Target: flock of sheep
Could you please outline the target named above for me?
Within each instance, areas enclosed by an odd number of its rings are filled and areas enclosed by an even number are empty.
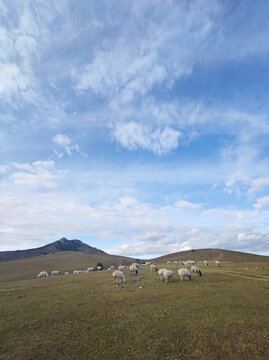
[[[160,280],[166,283],[172,280],[173,274],[173,270],[163,269],[158,270],[156,264],[150,264],[150,262],[145,263],[140,265],[149,266],[151,267],[151,271],[158,271],[158,275],[160,276]],[[123,271],[127,268],[124,266],[119,266],[118,270],[114,271],[112,275],[115,283],[116,284],[127,283]],[[183,265],[187,267],[191,267],[191,271],[197,276],[202,276],[200,269],[195,265],[196,261],[187,260],[189,261],[182,261]],[[181,268],[177,270],[181,281],[185,280],[191,280],[191,275],[190,271],[186,268]],[[130,267],[131,274],[138,274],[138,270],[140,266],[138,263],[133,263]],[[215,261],[216,264],[219,268],[220,264],[219,261]],[[177,265],[181,262],[179,261],[174,261],[174,264]],[[208,266],[208,262],[205,260],[204,262],[205,266]],[[167,264],[170,265],[172,261],[167,261]]]
[[[114,270],[112,276],[114,280],[114,284],[126,283],[124,271],[128,269],[130,270],[131,275],[137,275],[140,267],[146,266],[150,267],[151,271],[158,272],[161,281],[167,283],[171,281],[173,276],[173,271],[163,268],[158,270],[157,265],[147,262],[142,264],[134,263],[129,266],[123,265],[119,265],[117,270],[115,270],[115,266],[110,266],[107,270]],[[178,269],[178,274],[181,281],[187,280],[191,280],[191,274],[188,268],[192,271],[195,276],[202,276],[202,273],[198,266],[195,265],[197,261],[190,260],[184,261],[181,263],[186,267]],[[94,267],[91,267],[86,270],[74,270],[73,274],[77,274],[86,273],[94,271]],[[49,276],[48,272],[45,271],[41,271],[36,277],[42,279],[50,277]],[[55,270],[51,272],[51,276],[60,275],[60,271]],[[174,265],[178,265],[182,262],[174,260]],[[220,267],[220,261],[215,261],[216,266]],[[204,264],[205,266],[209,266],[208,262],[205,259]],[[100,271],[103,267],[97,266],[96,270]],[[64,275],[70,275],[70,272],[65,272]],[[167,264],[170,265],[172,261],[167,261]]]

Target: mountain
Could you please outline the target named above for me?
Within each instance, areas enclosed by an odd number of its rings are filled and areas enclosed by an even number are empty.
[[[51,254],[19,259],[12,261],[4,261],[0,263],[0,282],[7,281],[14,281],[35,278],[40,271],[46,271],[50,273],[53,270],[59,270],[62,274],[66,271],[70,272],[81,269],[85,270],[89,267],[95,267],[98,263],[102,263],[105,268],[113,265],[117,267],[120,265],[129,265],[136,260],[134,259],[121,256],[110,255],[103,252],[101,253],[90,254],[77,251],[59,251]]]
[[[42,247],[32,249],[12,251],[8,251],[0,252],[0,262],[3,261],[17,260],[45,255],[53,254],[57,252],[69,251],[86,253],[87,254],[106,254],[105,252],[99,249],[90,246],[77,239],[69,240],[65,238],[61,238],[60,240],[53,242]]]
[[[233,262],[264,261],[268,261],[269,257],[268,256],[264,256],[253,254],[235,251],[210,248],[212,249],[196,249],[178,252],[165,255],[157,258],[152,259],[150,260],[158,263],[162,262],[178,260],[181,261],[193,260],[198,261],[202,261],[206,260],[211,261],[220,260],[218,261]]]

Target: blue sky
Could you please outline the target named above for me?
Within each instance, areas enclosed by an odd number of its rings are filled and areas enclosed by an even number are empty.
[[[269,73],[269,1],[202,0],[198,1],[90,1],[86,0],[10,1],[0,0],[0,251],[41,246],[62,237],[77,238],[113,254],[146,257],[195,248],[213,247],[245,251],[269,255],[269,121],[268,117]]]

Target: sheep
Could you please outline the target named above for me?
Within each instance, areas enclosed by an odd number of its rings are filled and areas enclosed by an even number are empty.
[[[178,261],[174,260],[174,264],[177,265],[178,263]]]
[[[187,267],[191,267],[191,263],[188,261],[183,261],[183,265]]]
[[[53,276],[60,275],[60,271],[57,271],[55,270],[51,272],[51,276]]]
[[[75,270],[74,269],[73,274],[77,275],[75,274],[87,273],[87,271],[81,270]]]
[[[69,272],[65,272],[64,275],[70,275],[70,273]]]
[[[146,266],[150,266],[151,265],[151,261],[150,263],[149,261],[145,263]]]
[[[205,266],[209,266],[208,263],[208,261],[204,260],[204,264]]]
[[[163,273],[163,278],[165,282],[166,283],[167,283],[172,280],[173,272],[174,271],[169,270],[165,270]]]
[[[44,271],[42,271],[35,277],[42,279],[50,277],[49,276],[48,272]]]
[[[118,284],[118,285],[122,283],[126,283],[126,280],[124,275],[122,271],[119,271],[117,270],[113,272],[112,275],[112,276],[114,280],[114,284]]]
[[[132,275],[137,275],[138,273],[138,269],[135,265],[131,265],[130,267],[130,271]]]
[[[160,275],[160,280],[163,281],[164,280],[163,275],[163,273],[167,270],[165,269],[160,269],[158,272],[159,277]]]
[[[196,263],[196,261],[192,260],[188,260],[188,263],[192,264],[190,265],[195,265]]]
[[[215,264],[218,266],[216,267],[220,267],[220,263],[217,259],[215,262]]]
[[[151,271],[158,271],[157,266],[155,264],[151,264],[153,265],[150,265]]]
[[[198,267],[193,265],[191,268],[191,271],[197,276],[202,276],[202,274],[199,268]]]
[[[94,271],[94,267],[89,267],[88,269],[87,267],[87,272],[93,272]]]
[[[96,270],[97,268],[97,271],[101,271],[102,269],[102,267],[101,266],[97,266]]]
[[[110,268],[111,270],[115,270],[115,266],[111,265]]]
[[[167,261],[167,264],[171,264],[171,261]]]
[[[140,264],[136,263],[132,263],[131,266],[133,265],[137,267],[138,269],[140,266]]]
[[[126,266],[122,265],[120,265],[119,267],[118,265],[118,270],[121,271],[125,271],[126,270]]]
[[[178,271],[178,274],[182,282],[185,277],[186,279],[187,280],[191,280],[191,275],[188,269],[184,268],[180,268]]]

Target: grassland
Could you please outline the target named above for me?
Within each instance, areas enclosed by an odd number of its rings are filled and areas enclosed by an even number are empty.
[[[0,282],[7,281],[21,280],[34,278],[40,271],[44,270],[50,272],[53,270],[58,270],[64,273],[65,271],[72,272],[73,270],[86,269],[93,266],[100,262],[106,267],[113,265],[117,266],[120,264],[127,265],[133,262],[133,259],[121,256],[116,256],[105,254],[87,254],[80,252],[67,251],[63,252],[24,259],[10,261],[0,262]]]
[[[151,273],[148,268],[142,268],[138,276],[132,276],[126,271],[127,282],[126,286],[114,286],[110,272],[106,271],[79,275],[61,276],[43,280],[33,279],[0,283],[1,330],[0,335],[0,360],[38,359],[51,360],[69,359],[92,360],[98,359],[111,360],[161,359],[180,360],[199,359],[203,360],[230,359],[269,359],[269,261],[258,262],[222,262],[221,268],[216,268],[211,261],[209,268],[200,265],[204,275],[200,278],[194,278],[189,282],[180,282],[175,272],[174,282],[167,284],[161,283],[156,273]],[[176,271],[177,267],[158,264]]]

